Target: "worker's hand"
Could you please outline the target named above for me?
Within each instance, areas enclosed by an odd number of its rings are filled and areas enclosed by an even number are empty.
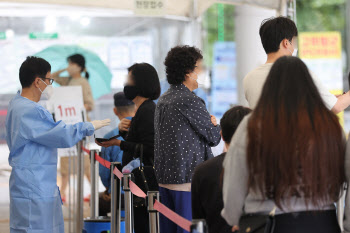
[[[121,142],[121,141],[117,139],[113,139],[108,141],[102,142],[98,142],[96,139],[95,142],[96,144],[102,147],[118,146],[120,146]]]
[[[239,231],[239,227],[235,225],[236,226],[233,226],[231,231],[234,232],[238,232]]]
[[[120,121],[120,122],[118,126],[120,132],[121,131],[128,131],[131,125],[131,120],[124,118]]]
[[[217,121],[215,116],[211,115],[211,121],[214,126],[217,126]]]
[[[110,119],[106,119],[104,120],[99,120],[91,121],[91,122],[93,125],[95,129],[95,131],[101,128],[109,125],[111,121]]]
[[[350,93],[349,91],[347,92],[343,92],[343,94],[341,94],[335,95],[337,98],[343,95],[348,94]]]

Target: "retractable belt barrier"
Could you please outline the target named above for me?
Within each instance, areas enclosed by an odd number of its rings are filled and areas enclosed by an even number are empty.
[[[191,228],[192,222],[184,218],[173,211],[161,203],[156,199],[155,200],[153,207],[156,210],[161,213],[170,220],[185,230],[189,232],[191,232]],[[139,197],[146,199],[147,195],[132,181],[130,180],[129,182],[130,190],[133,194]],[[95,160],[99,162],[100,164],[109,169],[110,169],[112,163],[108,161],[99,156],[96,152],[95,154]],[[122,180],[123,176],[122,172],[116,167],[115,167],[113,171],[114,174],[121,180]],[[90,150],[86,149],[87,148],[82,147],[82,150],[87,153],[90,154]]]

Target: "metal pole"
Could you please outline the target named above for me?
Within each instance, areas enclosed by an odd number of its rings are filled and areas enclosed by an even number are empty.
[[[98,217],[99,215],[99,205],[98,201],[99,196],[98,191],[98,185],[99,179],[98,173],[99,165],[95,158],[95,154],[98,153],[98,150],[91,150],[90,153],[90,166],[91,170],[90,174],[91,178],[91,192],[90,203],[91,219],[94,219]]]
[[[76,220],[77,216],[76,201],[77,201],[76,194],[77,184],[76,180],[77,174],[77,160],[78,154],[76,154],[73,158],[73,194],[72,201],[73,199],[73,204],[72,206],[74,214],[73,215],[73,221],[74,225],[73,228],[73,232],[75,231],[76,227]]]
[[[68,232],[71,233],[72,231],[71,226],[72,228],[71,210],[72,212],[71,193],[71,184],[70,177],[71,179],[71,174],[72,166],[71,168],[72,159],[72,155],[73,154],[69,153],[69,157],[68,172],[68,196],[67,200],[68,202],[69,218],[68,228],[69,228]]]
[[[149,215],[149,221],[150,233],[158,233],[160,232],[159,219],[159,213],[158,211],[154,209],[154,206],[155,200],[159,200],[159,192],[157,191],[150,191],[148,192],[147,193],[147,203]]]
[[[207,233],[208,231],[207,225],[205,220],[203,219],[194,219],[193,221],[192,219],[191,232],[192,233]]]
[[[134,225],[133,216],[134,218],[133,209],[133,197],[130,188],[129,182],[133,180],[133,174],[131,173],[127,174],[124,174],[123,177],[123,184],[124,196],[125,206],[124,204],[125,210],[125,233],[133,233],[134,229]]]
[[[84,179],[84,157],[82,153],[82,141],[81,141],[77,144],[78,148],[77,147],[78,155],[78,179],[77,184],[78,182],[77,199],[77,206],[76,225],[76,233],[81,233],[83,228],[83,203]]]
[[[120,162],[112,162],[111,165],[110,169],[111,173],[111,187],[110,185],[111,193],[111,233],[120,233],[121,215],[121,182],[118,178],[113,172],[115,168],[121,170],[122,167]]]

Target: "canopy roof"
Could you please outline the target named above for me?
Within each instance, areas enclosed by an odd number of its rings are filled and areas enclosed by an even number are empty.
[[[27,10],[33,7],[33,10],[38,9],[45,9],[50,10],[50,8],[54,8],[58,12],[60,8],[68,6],[77,7],[80,9],[84,9],[92,15],[97,15],[103,13],[110,16],[115,16],[119,15],[132,16],[134,10],[135,0],[0,0],[0,14],[6,16],[15,12],[9,9],[19,10],[23,9],[23,13],[31,14]],[[213,4],[217,2],[229,4],[247,4],[271,9],[280,10],[281,6],[281,2],[285,2],[285,0],[219,0],[221,1],[213,0],[163,0],[165,7],[164,16],[171,17],[177,17],[186,19],[199,16],[204,12]],[[44,14],[46,12],[40,11]]]

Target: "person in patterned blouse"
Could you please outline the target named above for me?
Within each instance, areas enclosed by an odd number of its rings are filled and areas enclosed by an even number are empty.
[[[157,104],[155,114],[155,149],[154,157],[156,174],[160,189],[160,194],[162,198],[162,203],[180,215],[188,219],[192,219],[191,202],[191,181],[194,170],[197,165],[213,157],[211,147],[218,145],[220,141],[220,127],[217,123],[215,117],[210,115],[206,108],[204,101],[192,92],[198,87],[201,82],[201,75],[203,72],[202,62],[203,58],[200,51],[197,48],[188,46],[177,46],[170,50],[165,60],[167,80],[171,87],[160,98]],[[180,233],[185,231],[161,215],[160,220],[160,226],[161,232],[174,233]]]

